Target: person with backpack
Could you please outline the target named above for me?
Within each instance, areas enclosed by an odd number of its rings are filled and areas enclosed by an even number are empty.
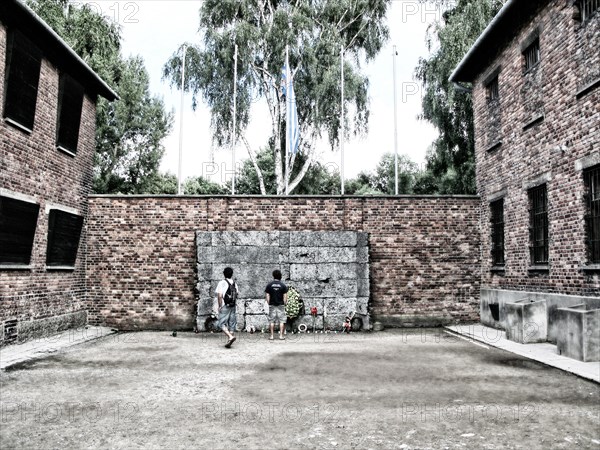
[[[280,329],[279,334],[279,339],[284,341],[284,330],[287,317],[285,311],[285,306],[287,303],[287,297],[288,287],[281,281],[282,275],[281,270],[275,269],[272,274],[274,279],[268,284],[265,290],[267,303],[269,307],[270,341],[274,339],[274,322],[278,320]]]
[[[236,309],[236,302],[239,293],[237,285],[233,278],[233,269],[230,267],[226,267],[223,272],[225,279],[220,281],[216,289],[217,298],[219,310],[218,321],[218,328],[222,330],[227,336],[228,340],[224,347],[229,348],[236,339],[235,334],[237,324]]]

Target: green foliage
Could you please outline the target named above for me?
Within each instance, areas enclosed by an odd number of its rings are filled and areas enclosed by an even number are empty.
[[[184,194],[191,195],[225,195],[231,192],[225,187],[221,185],[208,180],[200,176],[196,177],[188,177],[184,183],[183,188]]]
[[[457,89],[449,80],[451,73],[504,3],[500,0],[459,0],[455,6],[445,12],[443,20],[432,25],[428,33],[428,47],[438,49],[427,59],[421,59],[416,70],[416,76],[421,82],[424,88],[422,118],[431,122],[439,131],[440,135],[433,144],[427,158],[427,168],[432,174],[419,179],[419,190],[430,190],[433,181],[436,185],[436,192],[442,194],[473,194],[476,190],[475,175],[473,109],[471,95]]]
[[[387,153],[383,155],[376,168],[373,172],[362,172],[354,179],[348,180],[346,184],[345,190],[348,194],[359,195],[395,195],[395,156],[391,153]],[[419,174],[417,164],[410,160],[407,155],[398,155],[398,194],[412,194],[416,178]]]
[[[162,99],[151,96],[149,89],[149,78],[142,59],[138,57],[124,58],[120,55],[121,37],[119,26],[107,18],[100,15],[88,6],[71,3],[67,0],[27,0],[28,5],[57,32],[89,66],[105,80],[120,96],[120,100],[110,103],[102,98],[98,98],[96,121],[96,147],[93,188],[95,193],[149,193],[162,185],[162,176],[157,173],[164,150],[161,142],[171,129],[173,116],[166,113]]]
[[[326,0],[287,2],[268,0],[259,2],[239,0],[205,0],[200,10],[200,28],[203,32],[203,45],[190,45],[187,51],[185,90],[192,92],[194,106],[201,97],[211,109],[212,133],[216,144],[220,146],[229,145],[232,133],[232,109],[234,65],[234,44],[238,44],[237,120],[238,136],[243,137],[249,122],[251,105],[258,100],[265,100],[271,117],[270,129],[265,131],[266,145],[274,154],[276,193],[281,194],[285,189],[284,167],[285,100],[280,89],[281,71],[285,58],[286,44],[290,50],[290,65],[295,72],[294,84],[301,135],[301,149],[310,155],[316,141],[325,132],[332,146],[338,142],[340,125],[340,48],[345,48],[345,90],[344,103],[355,111],[353,128],[346,122],[345,127],[357,133],[363,133],[368,123],[368,80],[361,70],[361,63],[372,59],[378,54],[390,34],[384,20],[391,0]],[[180,86],[183,57],[181,47],[164,66],[164,76],[174,86]],[[293,191],[304,177],[312,158],[300,159],[292,156],[290,166],[294,168],[289,188]],[[259,163],[258,178],[262,168]]]

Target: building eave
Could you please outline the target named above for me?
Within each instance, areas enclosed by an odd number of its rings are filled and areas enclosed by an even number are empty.
[[[111,101],[119,99],[118,94],[95,72],[89,66],[63,39],[30,8],[19,0],[0,0],[0,21],[9,27],[13,26],[24,31],[31,40],[42,49],[45,57],[62,70],[68,70],[72,76],[77,78],[79,82],[83,85],[87,92],[93,95],[99,95]]]

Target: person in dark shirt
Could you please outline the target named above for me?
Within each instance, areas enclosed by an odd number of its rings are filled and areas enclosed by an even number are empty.
[[[269,306],[270,341],[274,339],[274,325],[277,320],[280,326],[279,337],[280,340],[284,340],[284,329],[286,321],[285,305],[287,304],[287,297],[288,287],[281,281],[282,275],[280,270],[274,270],[272,274],[274,279],[267,286],[265,290],[266,296],[266,300]]]

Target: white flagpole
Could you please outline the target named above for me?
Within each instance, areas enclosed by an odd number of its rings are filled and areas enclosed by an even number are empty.
[[[394,106],[394,137],[395,167],[395,195],[398,195],[398,140],[397,117],[397,98],[396,75],[396,55],[397,57],[396,44],[393,47],[393,84]]]
[[[285,61],[286,67],[286,80],[285,84],[286,94],[286,140],[285,163],[285,196],[289,195],[289,165],[290,143],[290,102],[291,100],[290,95],[290,91],[289,87],[291,83],[291,71],[289,65],[289,47],[290,46],[286,45],[286,57]]]
[[[184,44],[183,49],[182,73],[181,80],[181,94],[180,117],[180,123],[179,146],[179,151],[178,174],[178,195],[182,195],[182,157],[183,135],[183,125],[184,95],[184,91],[185,69],[186,61],[187,45]]]
[[[238,47],[235,43],[234,58],[234,67],[233,108],[233,118],[232,141],[232,195],[235,195],[236,168],[236,158],[235,154],[236,144],[236,127],[237,123],[236,119],[237,107],[237,69],[238,51]]]
[[[341,167],[340,171],[341,179],[341,195],[345,195],[345,186],[344,163],[344,127],[345,119],[344,96],[344,50],[343,43],[340,50],[341,66],[341,128],[340,139],[341,161]]]

